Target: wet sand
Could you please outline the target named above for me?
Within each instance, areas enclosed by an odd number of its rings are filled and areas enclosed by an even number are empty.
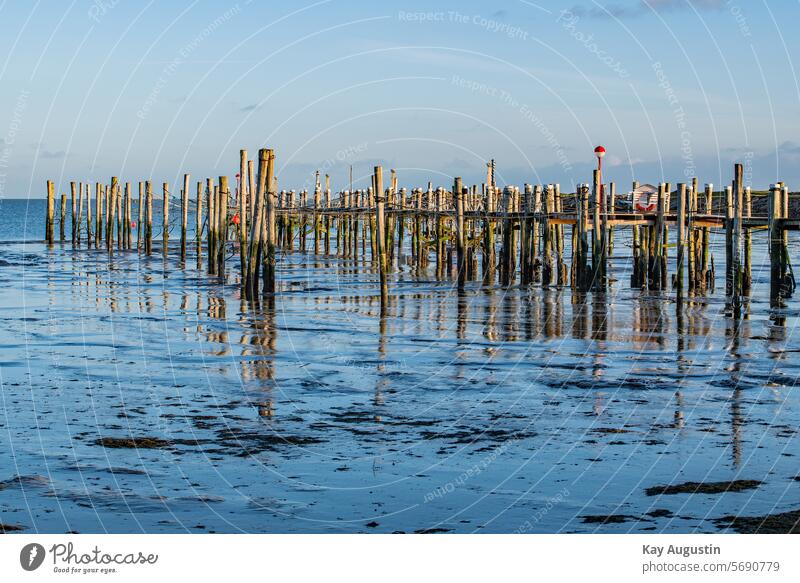
[[[722,234],[716,236],[717,291],[677,312],[673,294],[649,295],[628,288],[630,262],[625,233],[617,230],[610,293],[579,296],[566,289],[486,288],[472,281],[460,296],[452,279],[437,281],[433,272],[415,274],[407,266],[392,275],[389,311],[381,318],[378,277],[368,262],[283,252],[277,265],[280,291],[272,306],[243,304],[235,278],[239,260],[230,260],[227,286],[196,268],[193,250],[182,267],[175,247],[165,261],[158,249],[150,258],[134,252],[106,252],[30,242],[0,243],[0,382],[3,388],[0,421],[0,530],[27,532],[734,532],[790,528],[800,506],[797,428],[800,422],[797,299],[772,312],[768,304],[768,264],[755,253],[750,318],[738,323],[724,315]],[[762,233],[754,233],[754,250],[763,250]],[[786,520],[752,518],[785,514]]]

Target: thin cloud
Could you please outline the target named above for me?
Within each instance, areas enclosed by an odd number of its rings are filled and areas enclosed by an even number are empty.
[[[654,12],[666,12],[684,10],[693,8],[699,10],[718,10],[724,8],[725,0],[639,0],[632,4],[610,4],[597,6],[577,5],[568,11],[577,16],[593,18],[634,18]]]

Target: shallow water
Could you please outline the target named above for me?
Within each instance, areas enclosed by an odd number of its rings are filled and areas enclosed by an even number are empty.
[[[629,289],[629,251],[619,230],[609,293],[580,296],[567,289],[485,288],[473,281],[460,296],[449,279],[437,282],[432,271],[417,275],[407,267],[393,273],[389,311],[381,317],[377,276],[368,262],[284,251],[279,260],[279,293],[273,305],[250,306],[239,300],[238,257],[229,259],[227,286],[197,269],[193,248],[184,267],[174,246],[166,260],[158,250],[149,258],[132,251],[108,253],[58,244],[49,250],[39,241],[43,209],[31,204],[26,219],[8,223],[10,201],[6,201],[0,228],[0,381],[2,385],[0,483],[0,523],[40,532],[719,532],[723,527],[714,520],[727,515],[757,516],[800,509],[797,430],[800,411],[795,385],[800,374],[797,299],[781,310],[769,310],[762,232],[754,234],[754,284],[748,318],[738,323],[724,315],[723,256],[717,247],[717,292],[679,310],[672,294],[655,295]],[[762,484],[741,492],[647,495],[645,489],[661,485],[758,479]],[[106,438],[159,438],[159,448],[103,447]]]

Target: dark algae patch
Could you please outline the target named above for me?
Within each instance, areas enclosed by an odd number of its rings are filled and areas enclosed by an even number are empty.
[[[628,515],[617,514],[613,515],[587,515],[581,517],[584,524],[618,524],[628,522],[628,521],[639,520],[638,517]]]
[[[760,517],[751,517],[727,516],[714,520],[716,525],[721,528],[730,528],[739,533],[744,534],[800,534],[800,509],[788,512],[768,515]]]
[[[9,525],[0,523],[0,534],[3,534],[11,532],[21,531],[25,529],[25,527],[18,525]]]
[[[672,485],[664,485],[647,488],[644,493],[648,496],[667,495],[687,493],[692,494],[696,493],[701,494],[718,494],[728,492],[739,492],[754,489],[763,483],[758,480],[735,480],[731,481],[711,482],[687,482],[682,484]]]
[[[201,443],[196,440],[186,440],[182,439],[174,440],[168,440],[152,437],[130,437],[126,438],[104,437],[95,441],[95,444],[100,445],[106,448],[124,448],[147,449],[168,449],[178,445],[197,445]]]

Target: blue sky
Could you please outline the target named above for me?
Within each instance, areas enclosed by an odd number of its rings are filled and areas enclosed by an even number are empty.
[[[350,165],[361,184],[376,163],[397,169],[403,185],[450,184],[454,174],[479,185],[485,174],[485,160],[495,157],[501,183],[558,182],[567,185],[590,181],[593,146],[601,142],[608,149],[606,177],[628,188],[631,180],[678,182],[696,174],[701,182],[728,183],[734,160],[745,163],[747,179],[757,188],[781,178],[795,188],[800,180],[800,49],[791,40],[800,12],[798,1],[678,0],[443,2],[209,2],[134,2],[129,0],[0,2],[0,198],[42,197],[45,180],[108,180],[109,176],[175,182],[186,171],[197,179],[236,172],[239,148],[274,147],[280,187],[299,189],[311,184],[317,167],[331,175],[334,189],[345,186]]]

